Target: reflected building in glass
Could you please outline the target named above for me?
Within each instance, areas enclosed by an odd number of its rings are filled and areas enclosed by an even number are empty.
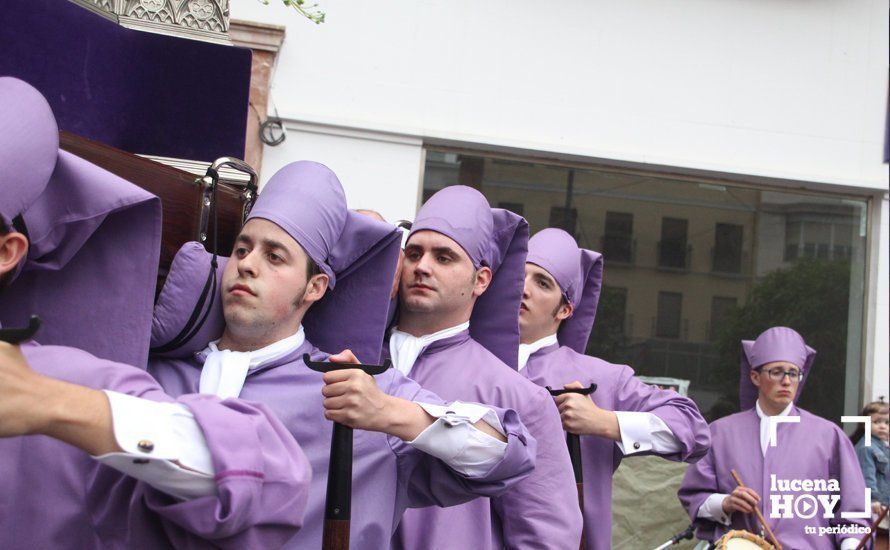
[[[605,260],[604,291],[587,353],[612,362],[630,364],[640,375],[678,378],[690,381],[689,394],[711,420],[738,410],[739,339],[752,339],[771,325],[794,326],[820,354],[801,404],[826,418],[840,418],[846,401],[856,402],[859,395],[863,315],[867,202],[839,196],[771,191],[732,183],[599,167],[572,166],[428,149],[423,182],[424,200],[444,186],[462,184],[479,189],[493,206],[511,210],[527,218],[532,234],[546,227],[559,227],[574,235],[581,246],[602,252]]]

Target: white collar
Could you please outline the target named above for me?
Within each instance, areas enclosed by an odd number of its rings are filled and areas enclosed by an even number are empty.
[[[218,345],[219,340],[210,342],[207,348],[202,352],[206,357],[201,373],[199,385],[199,393],[216,395],[222,399],[239,396],[249,370],[279,359],[299,348],[305,341],[305,333],[301,325],[295,334],[273,343],[263,348],[248,352],[239,352],[228,350],[219,350]]]
[[[428,335],[416,337],[400,330],[396,326],[391,332],[389,344],[391,360],[396,369],[407,377],[418,357],[426,347],[435,342],[458,334],[469,328],[469,320],[456,326],[447,328]]]
[[[762,453],[765,456],[769,444],[770,430],[770,416],[766,415],[766,414],[761,407],[758,399],[755,404],[755,409],[756,413],[760,419],[760,441]],[[794,404],[793,400],[785,409],[775,416],[787,416],[789,415]]]
[[[763,410],[760,405],[759,398],[756,402],[755,407],[758,417],[762,420],[769,417]],[[788,416],[791,410],[794,405],[793,400],[785,409],[775,416]]]
[[[519,344],[519,355],[518,370],[520,371],[524,369],[531,355],[543,348],[558,343],[557,333],[554,333],[529,344]]]

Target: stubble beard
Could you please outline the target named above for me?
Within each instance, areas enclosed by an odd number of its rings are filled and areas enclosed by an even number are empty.
[[[410,297],[406,297],[401,300],[401,306],[406,311],[413,314],[426,314],[435,313],[437,309],[435,305],[431,301]]]
[[[263,330],[263,321],[257,309],[248,307],[242,303],[238,303],[236,299],[235,303],[224,303],[224,316],[226,323],[226,328],[229,332],[240,335],[248,335]]]
[[[250,345],[255,347],[268,345],[275,342],[270,341],[270,336],[291,318],[279,319],[273,319],[259,308],[252,308],[239,303],[238,306],[225,309],[224,314],[226,322],[226,331],[231,338],[243,345]],[[298,298],[291,303],[291,313],[296,316],[297,304],[301,302],[303,298]],[[285,338],[288,334],[279,334],[278,339]]]

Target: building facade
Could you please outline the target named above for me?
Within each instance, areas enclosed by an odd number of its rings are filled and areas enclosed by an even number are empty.
[[[326,0],[327,22],[317,27],[281,5],[233,0],[232,17],[287,26],[272,83],[268,114],[282,118],[288,136],[280,146],[264,148],[263,178],[293,159],[312,159],[326,163],[340,175],[351,205],[379,210],[388,219],[411,219],[426,196],[449,184],[476,186],[494,205],[522,213],[535,231],[554,225],[572,232],[582,245],[605,253],[605,291],[588,352],[616,362],[628,362],[641,374],[690,380],[689,393],[713,419],[734,410],[738,377],[738,342],[775,323],[795,326],[820,353],[802,404],[833,420],[857,412],[863,402],[888,395],[888,170],[883,158],[888,86],[888,1],[800,2],[777,0],[768,3],[646,0],[537,3],[448,1],[358,3]]]

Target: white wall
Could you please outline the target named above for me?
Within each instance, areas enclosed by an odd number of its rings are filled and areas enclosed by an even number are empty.
[[[888,69],[888,2],[884,0],[623,0],[560,0],[543,4],[526,0],[375,0],[318,0],[327,13],[327,22],[317,27],[273,0],[265,7],[257,0],[233,0],[233,17],[289,25],[271,96],[281,115],[289,118],[364,128],[384,128],[412,135],[639,162],[885,188],[889,179],[881,161]]]
[[[325,164],[337,174],[346,192],[348,205],[353,208],[365,208],[379,211],[388,220],[413,219],[418,203],[423,152],[421,140],[378,132],[359,131],[288,121],[286,125],[287,135],[286,141],[278,147],[266,147],[264,152],[262,177],[263,183],[280,168],[290,162],[301,160],[313,160]]]

